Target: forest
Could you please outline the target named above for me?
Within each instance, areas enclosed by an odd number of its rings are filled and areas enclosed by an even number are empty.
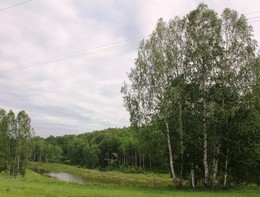
[[[128,74],[128,78],[121,89],[125,107],[130,116],[131,127],[121,128],[110,128],[100,131],[95,131],[78,135],[50,136],[46,138],[36,137],[30,125],[30,117],[22,110],[17,116],[11,111],[0,110],[0,171],[6,171],[9,176],[24,175],[27,161],[61,163],[105,171],[110,170],[118,170],[127,173],[143,173],[147,172],[168,173],[176,187],[184,185],[189,185],[193,188],[200,186],[225,188],[232,185],[249,184],[260,184],[260,56],[257,50],[257,43],[253,36],[253,30],[244,16],[231,9],[225,9],[220,16],[204,4],[200,4],[197,8],[182,18],[178,17],[166,22],[162,19],[158,20],[157,26],[149,37],[140,43],[135,65]]]

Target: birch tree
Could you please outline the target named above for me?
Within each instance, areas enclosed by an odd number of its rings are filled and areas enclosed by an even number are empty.
[[[158,118],[164,122],[167,140],[171,173],[174,183],[177,184],[176,173],[174,167],[172,144],[172,132],[169,123],[173,110],[172,95],[168,93],[171,91],[173,79],[177,77],[182,70],[179,66],[183,65],[183,58],[177,59],[181,57],[180,52],[181,44],[179,44],[181,38],[180,34],[171,31],[171,30],[178,31],[177,27],[182,28],[181,23],[183,22],[178,18],[171,21],[171,29],[169,29],[167,24],[161,19],[158,22],[155,30],[150,37],[150,38],[141,42],[138,53],[138,57],[135,64],[136,68],[132,69],[128,77],[130,81],[130,85],[126,84],[122,87],[121,91],[124,95],[125,106],[130,113],[130,120],[133,124],[142,125],[151,123],[153,118]],[[170,45],[172,49],[168,49]]]
[[[33,133],[30,123],[30,118],[25,111],[20,111],[16,118],[14,113],[10,110],[7,115],[4,109],[0,109],[0,157],[1,155],[0,164],[0,171],[2,170],[6,171],[8,176],[17,176],[24,175],[26,168],[26,163],[29,153],[27,147],[27,142],[31,137]]]
[[[0,171],[6,169],[7,163],[6,165],[7,155],[7,142],[8,138],[7,127],[8,126],[7,119],[6,111],[4,109],[0,109]]]
[[[7,129],[8,134],[7,147],[8,151],[7,166],[7,172],[8,176],[12,176],[14,173],[15,160],[14,162],[15,155],[15,150],[16,144],[15,140],[16,130],[16,118],[14,112],[11,110],[10,110],[7,115],[8,121],[8,131]]]
[[[31,123],[31,119],[30,118],[25,111],[20,111],[22,112],[19,112],[16,119],[17,119],[17,123],[15,135],[16,146],[15,155],[15,175],[18,176],[23,175],[25,174],[27,158],[28,156],[27,141],[32,137],[33,133],[33,131],[30,124]]]
[[[257,77],[257,75],[253,68],[256,55],[256,41],[253,39],[252,28],[247,22],[245,16],[239,15],[236,11],[229,9],[225,9],[221,15],[222,25],[222,34],[224,54],[223,62],[221,66],[220,73],[220,77],[219,84],[222,90],[226,89],[225,95],[222,94],[221,98],[222,108],[225,113],[223,114],[224,118],[223,123],[227,122],[227,118],[228,118],[234,114],[245,100],[239,99],[247,95],[252,93],[252,88],[255,84]],[[226,187],[227,181],[228,171],[228,167],[230,152],[229,141],[226,141],[224,149],[225,149],[225,155],[224,174],[223,187]],[[232,135],[230,135],[227,128],[223,128],[224,132],[225,139],[232,139]],[[232,96],[227,97],[226,95],[231,93],[236,94],[236,97]],[[233,98],[233,100],[229,99]]]
[[[195,166],[199,165],[198,159],[202,159],[204,175],[204,185],[208,187],[216,184],[219,168],[223,169],[223,187],[226,187],[229,169],[229,160],[232,155],[231,144],[237,138],[236,132],[241,130],[236,127],[237,120],[234,119],[241,110],[247,111],[251,101],[250,94],[253,98],[253,89],[259,82],[259,74],[255,71],[259,64],[256,60],[256,42],[252,37],[252,27],[248,25],[245,17],[229,9],[225,9],[221,16],[209,8],[204,4],[200,4],[197,8],[181,19],[177,17],[167,23],[160,19],[153,33],[147,40],[143,40],[140,45],[135,65],[128,76],[130,83],[123,86],[121,90],[124,95],[125,105],[130,114],[130,122],[136,126],[149,125],[154,119],[163,121],[167,140],[171,173],[176,183],[175,161],[176,155],[176,143],[180,148],[180,166],[180,180],[182,179],[183,159],[185,154],[190,163],[192,184],[195,188]],[[200,146],[200,149],[190,147],[184,155],[184,144],[191,146]],[[173,139],[179,132],[179,141]],[[187,140],[183,141],[184,133],[191,142]],[[202,156],[196,156],[201,150]],[[200,138],[202,135],[202,143]]]
[[[189,71],[189,80],[193,83],[199,85],[200,98],[195,102],[200,103],[200,109],[197,109],[201,112],[202,116],[203,150],[204,178],[204,183],[207,188],[209,185],[209,178],[208,143],[209,134],[207,122],[209,117],[211,116],[210,111],[210,102],[208,97],[210,89],[215,83],[216,68],[219,66],[221,58],[221,47],[220,43],[221,39],[221,24],[219,19],[214,11],[209,9],[205,4],[200,4],[197,9],[193,11],[187,15],[187,44],[186,65]]]

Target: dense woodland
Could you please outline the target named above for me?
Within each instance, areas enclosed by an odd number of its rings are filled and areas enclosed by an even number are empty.
[[[190,183],[192,187],[203,185],[210,187],[249,183],[260,184],[260,57],[257,51],[257,42],[253,39],[252,28],[245,17],[230,9],[225,9],[220,16],[204,4],[200,4],[197,9],[191,12],[182,18],[177,17],[167,22],[160,19],[155,29],[148,39],[143,40],[140,44],[135,66],[128,75],[128,83],[124,84],[121,90],[126,108],[130,113],[131,128],[114,128],[77,135],[51,136],[45,139],[38,137],[29,138],[28,131],[29,127],[19,125],[27,125],[19,117],[15,118],[12,112],[7,113],[2,109],[0,118],[1,124],[0,152],[1,156],[0,170],[7,170],[9,174],[18,169],[18,158],[22,157],[22,144],[23,138],[28,141],[26,155],[31,161],[42,162],[56,162],[105,170],[119,170],[139,173],[147,171],[170,173],[174,184],[179,187],[184,184]],[[15,120],[15,132],[9,129],[13,122],[8,120]]]

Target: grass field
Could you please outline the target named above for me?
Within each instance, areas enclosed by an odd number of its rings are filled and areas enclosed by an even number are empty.
[[[124,183],[111,184],[99,183],[95,183],[79,184],[60,181],[43,176],[30,170],[27,170],[26,176],[20,179],[11,179],[7,178],[3,175],[0,176],[0,197],[19,197],[42,196],[50,197],[67,196],[75,196],[107,197],[144,197],[163,196],[186,197],[205,196],[214,197],[218,196],[235,197],[244,197],[242,196],[258,197],[260,193],[259,188],[235,189],[224,191],[220,190],[216,191],[204,190],[195,190],[190,189],[184,190],[176,190],[171,185],[167,186],[167,182],[168,180],[167,175],[145,174],[125,174],[118,172],[105,172],[95,171],[69,166],[57,164],[39,164],[33,163],[29,165],[31,169],[37,167],[49,171],[65,172],[84,177],[90,176],[93,178],[98,176],[97,180],[112,176],[112,180],[126,179]],[[150,184],[151,176],[158,180],[158,187],[153,188]],[[140,181],[144,178],[143,182]]]

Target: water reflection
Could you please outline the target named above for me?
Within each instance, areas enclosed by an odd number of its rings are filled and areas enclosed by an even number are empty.
[[[55,178],[59,180],[70,182],[74,182],[83,184],[84,183],[86,182],[82,179],[71,174],[60,172],[51,172],[49,173],[44,173],[44,175]]]

